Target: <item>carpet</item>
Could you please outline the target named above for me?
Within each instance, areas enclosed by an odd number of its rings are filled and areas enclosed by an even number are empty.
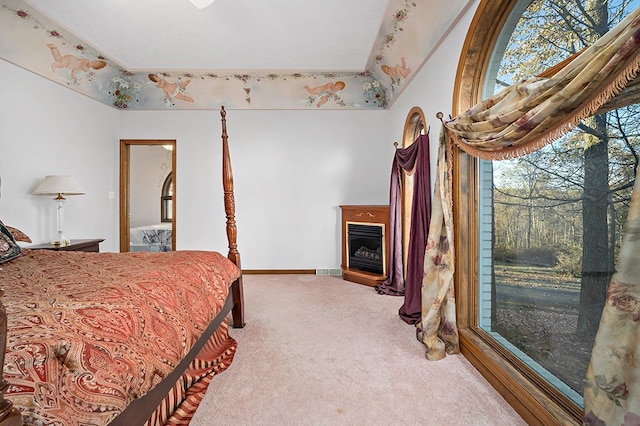
[[[238,349],[233,362],[227,370],[213,379],[203,400],[191,422],[190,426],[235,425],[468,425],[514,426],[526,424],[519,416],[462,355],[451,355],[440,361],[427,361],[424,357],[424,346],[415,339],[415,327],[404,323],[397,314],[403,298],[378,294],[373,288],[346,281],[334,276],[298,275],[244,275],[246,327],[242,329],[230,329],[230,333],[238,342]]]

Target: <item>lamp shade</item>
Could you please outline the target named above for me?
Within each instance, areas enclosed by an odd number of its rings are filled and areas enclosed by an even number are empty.
[[[207,7],[213,3],[215,1],[213,0],[190,0],[193,5],[199,9],[202,9]]]
[[[66,175],[47,175],[44,179],[33,191],[33,195],[82,195],[86,193],[80,185],[73,177]]]

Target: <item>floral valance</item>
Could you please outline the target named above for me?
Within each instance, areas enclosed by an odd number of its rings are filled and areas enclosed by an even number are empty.
[[[602,109],[608,110],[639,101],[640,95],[640,79],[636,79],[640,66],[640,8],[637,8],[615,27],[570,62],[554,75],[550,77],[537,76],[506,88],[497,94],[479,103],[450,121],[444,122],[449,138],[470,155],[485,159],[503,159],[517,157],[534,151],[564,135],[581,121]]]

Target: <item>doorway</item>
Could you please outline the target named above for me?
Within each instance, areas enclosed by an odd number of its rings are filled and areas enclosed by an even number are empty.
[[[176,249],[176,140],[120,140],[120,252],[139,251],[168,251]]]

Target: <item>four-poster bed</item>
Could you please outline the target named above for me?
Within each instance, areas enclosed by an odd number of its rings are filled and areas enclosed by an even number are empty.
[[[12,257],[0,258],[3,296],[0,305],[0,362],[4,368],[4,379],[0,381],[0,425],[45,424],[125,425],[188,424],[214,375],[225,370],[232,361],[238,343],[228,335],[227,316],[231,313],[234,327],[244,327],[242,278],[236,240],[235,208],[225,109],[221,107],[223,164],[222,168],[226,226],[229,252],[226,258],[218,252],[189,250],[161,253],[92,253],[21,249],[0,221],[1,242],[15,245]]]

